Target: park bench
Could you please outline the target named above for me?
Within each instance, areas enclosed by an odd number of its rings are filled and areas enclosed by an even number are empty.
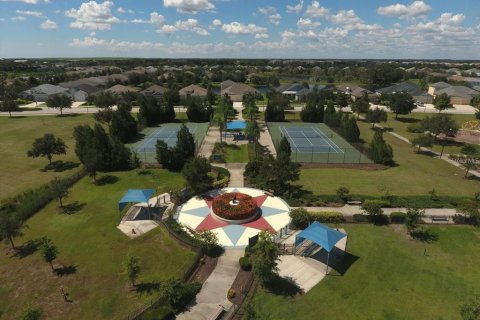
[[[437,222],[447,222],[448,224],[449,220],[449,217],[447,216],[431,216],[431,219],[432,223]]]
[[[215,320],[219,319],[219,318],[225,310],[223,307],[224,306],[219,305],[217,309],[209,316],[208,320]]]

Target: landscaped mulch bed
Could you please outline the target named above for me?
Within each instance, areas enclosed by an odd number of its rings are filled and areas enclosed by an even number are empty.
[[[189,279],[189,282],[198,282],[203,284],[213,271],[214,270],[216,266],[218,261],[218,257],[211,257],[205,256],[201,262],[200,261],[197,267]]]
[[[229,302],[230,301],[236,305],[241,305],[252,283],[253,277],[253,275],[251,271],[247,271],[240,269],[240,270],[235,279],[231,287],[235,292],[235,297],[231,298],[229,298]]]

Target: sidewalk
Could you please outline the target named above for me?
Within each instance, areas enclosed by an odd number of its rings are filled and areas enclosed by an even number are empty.
[[[362,214],[363,212],[360,205],[348,205],[348,204],[342,207],[302,207],[306,210],[312,212],[324,212],[328,211],[333,212],[339,212],[343,215],[347,217],[351,217],[355,214]],[[430,216],[444,216],[446,217],[453,216],[457,213],[456,209],[444,208],[425,208],[425,215]],[[393,212],[406,212],[407,208],[383,208],[384,214],[389,215]],[[295,207],[291,209],[296,209]]]
[[[272,139],[270,135],[267,127],[265,122],[261,120],[257,120],[258,125],[261,131],[259,141],[258,139],[259,144],[267,148],[272,155],[272,156],[276,157],[276,150]]]
[[[244,255],[244,248],[240,249],[225,249],[225,253],[219,258],[215,269],[207,279],[192,305],[185,311],[179,314],[176,318],[178,320],[207,320],[221,308],[227,310],[233,305],[227,298],[227,294],[233,283],[240,269],[239,262],[239,258]]]
[[[199,155],[204,157],[208,159],[212,154],[214,147],[215,143],[220,141],[220,135],[219,128],[215,126],[210,126],[204,139],[200,147],[199,154]]]

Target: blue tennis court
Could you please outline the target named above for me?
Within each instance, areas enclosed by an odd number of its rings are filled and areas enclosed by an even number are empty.
[[[300,127],[288,126],[280,126],[281,134],[287,138],[294,153],[344,153],[343,149],[330,139],[330,137],[323,132],[317,127],[308,127],[304,126]]]
[[[136,152],[140,153],[141,152],[156,152],[156,146],[157,140],[161,140],[165,142],[169,148],[175,146],[177,139],[177,133],[181,127],[161,127],[156,129],[151,133],[139,144],[135,148]],[[189,126],[189,130],[194,136],[197,129],[197,126]]]

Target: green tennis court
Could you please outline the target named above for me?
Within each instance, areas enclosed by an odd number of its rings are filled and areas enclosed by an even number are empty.
[[[156,144],[157,140],[162,140],[170,147],[175,146],[177,138],[177,133],[181,127],[181,123],[168,123],[155,127],[147,128],[141,132],[144,136],[144,138],[134,144],[129,145],[138,155],[142,162],[147,163],[156,163]],[[194,136],[196,147],[196,151],[197,153],[208,130],[209,124],[207,123],[187,123],[186,125],[190,132]]]
[[[288,140],[290,144],[292,152],[291,161],[306,163],[371,163],[373,162],[369,159],[323,123],[294,123],[270,122],[268,125],[269,131],[276,148],[284,135]]]

